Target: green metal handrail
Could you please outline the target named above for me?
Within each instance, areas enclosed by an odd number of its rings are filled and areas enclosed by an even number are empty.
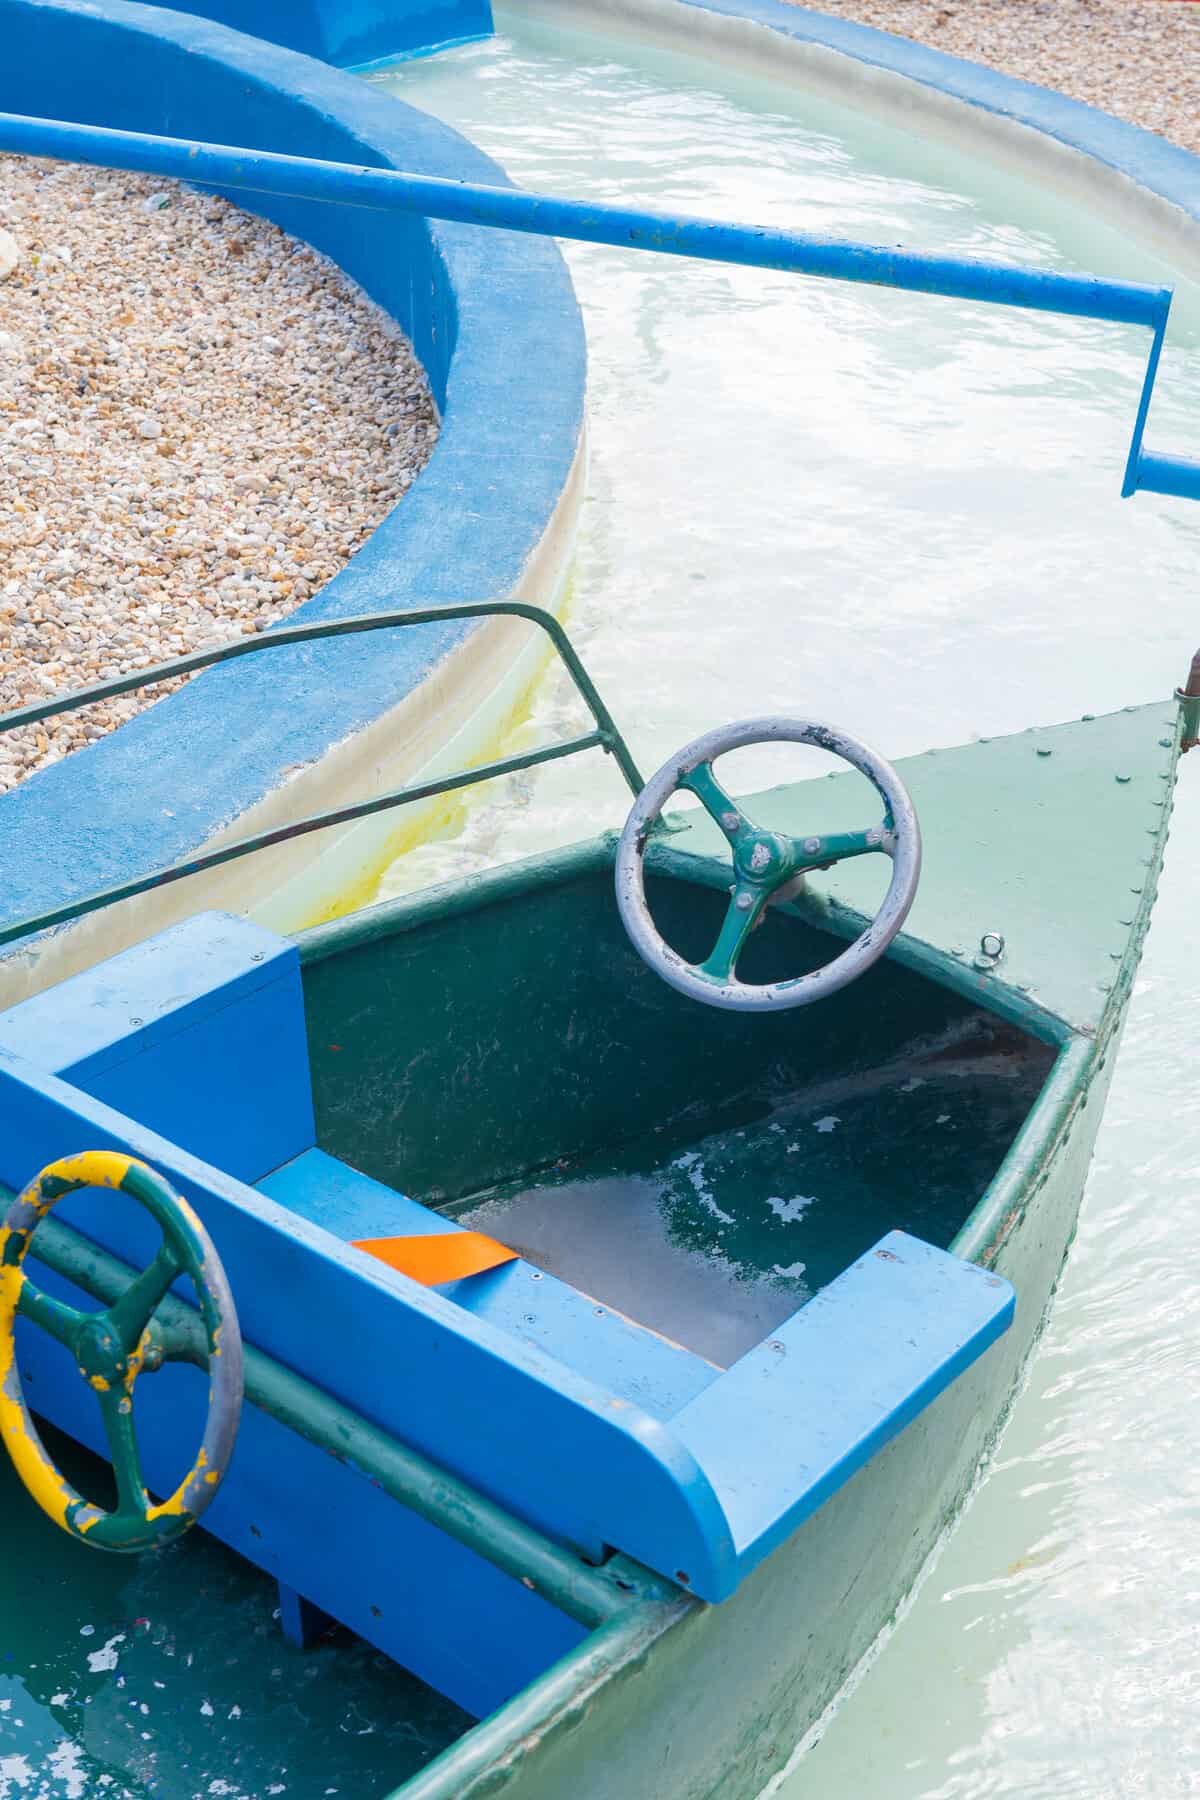
[[[596,729],[584,735],[503,758],[317,814],[246,838],[21,920],[0,930],[1,946],[280,843],[597,747],[614,757],[631,792],[636,796],[645,784],[623,738],[560,622],[546,610],[518,601],[486,601],[353,617],[314,625],[277,627],[257,638],[243,638],[0,715],[0,734],[240,657],[309,642],[402,627],[498,615],[524,618],[546,632],[592,716]]]
[[[589,1629],[595,1629],[647,1602],[679,1601],[679,1588],[626,1556],[615,1555],[602,1565],[591,1565],[391,1435],[336,1398],[248,1343],[245,1347],[245,1398],[300,1436],[375,1481],[386,1493]],[[40,1221],[29,1255],[107,1305],[127,1290],[136,1273],[124,1261],[101,1249],[67,1223],[50,1217]],[[153,1352],[162,1359],[207,1366],[204,1330],[197,1310],[172,1294],[159,1303],[151,1328]],[[13,1194],[0,1183],[0,1216]]]

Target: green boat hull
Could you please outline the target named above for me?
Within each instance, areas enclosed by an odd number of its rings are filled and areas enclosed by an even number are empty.
[[[960,866],[926,900],[925,918],[959,921],[920,940],[921,911],[893,954],[1058,1041],[1057,1061],[1002,1169],[950,1248],[1007,1276],[1018,1294],[1015,1322],[1006,1335],[815,1514],[719,1608],[688,1602],[643,1613],[562,1665],[397,1790],[393,1800],[607,1800],[640,1795],[672,1800],[752,1800],[789,1761],[897,1614],[967,1501],[1016,1397],[1071,1241],[1161,869],[1180,742],[1176,709],[1147,709],[901,763],[929,831],[934,804],[922,805],[922,786],[936,789],[936,830],[967,826],[975,843],[989,842],[991,866],[966,879],[990,895],[989,921],[1018,924],[1003,982],[956,952],[973,924]],[[1031,786],[1056,758],[1054,804],[1031,809]],[[1022,829],[1032,841],[1038,880],[1012,851]],[[686,843],[662,855],[662,866],[689,870]],[[1117,824],[1104,818],[1110,804],[1127,807]],[[779,802],[794,808],[796,789]]]
[[[1018,1389],[1070,1242],[1155,894],[1179,753],[1191,714],[1159,705],[901,763],[931,847],[924,884],[907,931],[871,976],[807,1015],[749,1021],[698,1011],[644,969],[623,938],[612,901],[611,837],[320,927],[299,939],[319,1144],[378,1181],[404,1187],[455,1217],[529,1202],[522,1180],[552,1209],[576,1173],[622,1157],[635,1169],[716,1131],[765,1144],[779,1097],[840,1113],[863,1128],[805,1139],[810,1164],[842,1141],[840,1266],[878,1237],[878,1219],[857,1220],[865,1171],[899,1223],[1006,1277],[1018,1294],[1012,1327],[742,1580],[732,1597],[712,1606],[617,1556],[600,1572],[547,1539],[542,1565],[570,1608],[603,1577],[628,1588],[628,1600],[594,1613],[580,1645],[474,1727],[413,1682],[405,1691],[417,1761],[445,1747],[394,1791],[395,1800],[627,1800],[752,1800],[785,1765],[896,1615],[970,1494]],[[409,1504],[419,1504],[403,1448],[381,1443],[338,1402],[325,1398],[328,1426],[317,1421],[315,1392],[254,1348],[254,1307],[246,1306],[248,1391],[255,1404]],[[648,855],[653,904],[674,938],[708,939],[728,881],[705,824],[679,820]],[[747,955],[767,966],[826,960],[831,938],[854,936],[868,910],[860,867],[842,865],[824,887],[773,912]],[[966,1148],[986,1154],[940,1164],[931,1106],[913,1094],[909,1139],[892,1140],[896,1097],[942,1080],[962,1083]],[[825,831],[848,814],[840,777],[751,798],[751,813]],[[422,1515],[506,1571],[486,1518],[463,1524],[465,1489],[440,1500],[425,1487]],[[110,1257],[86,1271],[69,1227],[45,1227],[47,1260],[100,1295],[122,1279]],[[913,1218],[924,1189],[958,1183],[959,1210]],[[985,1100],[997,1060],[1012,1091],[1007,1109]],[[769,1269],[770,1242],[738,1238],[739,1253]],[[658,1330],[650,1290],[641,1323]]]

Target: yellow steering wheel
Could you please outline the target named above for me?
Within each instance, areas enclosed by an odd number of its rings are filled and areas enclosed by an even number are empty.
[[[243,1391],[243,1360],[240,1330],[228,1282],[211,1240],[191,1207],[149,1165],[111,1150],[82,1153],[51,1164],[13,1201],[0,1229],[0,1435],[22,1480],[37,1503],[64,1531],[90,1545],[116,1551],[138,1551],[165,1543],[187,1531],[213,1499],[229,1462],[237,1432]],[[40,1291],[24,1272],[23,1264],[38,1224],[61,1197],[82,1188],[118,1189],[138,1201],[159,1223],[164,1237],[155,1257],[110,1306],[98,1313],[82,1312]],[[201,1449],[190,1470],[171,1497],[155,1505],[145,1489],[133,1420],[133,1388],[140,1372],[158,1367],[149,1335],[151,1317],[177,1277],[189,1275],[195,1289],[207,1344],[209,1411]],[[116,1476],[118,1504],[110,1513],[81,1496],[59,1471],[43,1445],[25,1403],[16,1362],[14,1328],[18,1314],[43,1329],[69,1350],[98,1400]]]

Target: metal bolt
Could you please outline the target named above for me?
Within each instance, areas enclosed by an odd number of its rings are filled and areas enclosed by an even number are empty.
[[[821,840],[817,837],[809,837],[804,842],[804,850],[806,854],[815,854],[819,852],[821,848]]]
[[[1036,754],[1040,757],[1048,757],[1052,754],[1052,750],[1047,747],[1037,747]]]
[[[130,1021],[131,1026],[138,1027],[142,1026],[144,1022],[142,1018],[138,1017],[133,1017]]]
[[[1005,941],[1003,936],[996,932],[990,931],[984,933],[980,941],[980,954],[994,961],[1004,954]]]
[[[1128,774],[1117,773],[1115,777],[1116,782],[1120,784],[1128,784],[1131,780],[1131,776]]]
[[[253,953],[250,959],[252,962],[259,963],[265,960],[265,952],[259,952],[257,953]]]
[[[743,892],[737,896],[735,904],[738,909],[744,911],[749,910],[753,902],[750,894]]]
[[[721,824],[726,831],[731,833],[736,831],[740,823],[739,817],[736,812],[728,811],[721,815]]]

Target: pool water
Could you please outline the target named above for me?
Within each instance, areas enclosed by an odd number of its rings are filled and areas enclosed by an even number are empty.
[[[568,626],[645,773],[702,729],[769,711],[831,718],[892,756],[1117,707],[1171,690],[1194,648],[1200,507],[1148,495],[1121,503],[1119,491],[1148,345],[1146,331],[766,272],[564,244],[588,329],[590,466]],[[1068,202],[942,143],[906,134],[783,84],[768,86],[705,63],[500,11],[500,37],[377,75],[377,85],[437,114],[481,144],[527,188],[1057,269],[1158,281],[1172,272]],[[618,823],[628,799],[611,762],[592,755],[490,788],[458,838],[407,854],[383,880],[388,895]],[[1165,451],[1200,454],[1200,295],[1180,291],[1146,442]],[[566,683],[546,682],[521,744],[584,723]],[[740,753],[748,786],[810,772],[802,751]]]
[[[1160,497],[1117,498],[1145,349],[1143,332],[565,244],[589,332],[590,466],[569,627],[645,771],[716,722],[775,710],[833,718],[892,755],[1118,707],[1170,691],[1200,638],[1200,508]],[[1200,1567],[1195,1554],[1200,1436],[1200,1123],[1193,1070],[1200,981],[1200,767],[1185,766],[1160,898],[1072,1254],[1042,1346],[1001,1448],[966,1517],[868,1673],[778,1786],[779,1800],[1057,1800],[1200,1794]],[[465,131],[532,188],[1177,286],[1173,325],[1146,441],[1164,452],[1200,455],[1200,306],[1172,269],[1063,199],[936,140],[899,131],[781,83],[768,86],[704,61],[555,29],[502,9],[498,39],[379,76],[382,85]],[[472,807],[457,838],[412,853],[384,881],[396,893],[617,823],[625,801],[612,767],[591,758],[517,778]],[[564,684],[547,680],[521,743],[579,723]],[[787,754],[745,753],[747,784],[809,772]]]
[[[704,727],[772,709],[831,717],[893,755],[1162,695],[1181,677],[1199,629],[1200,509],[1151,497],[1117,500],[1145,351],[1144,333],[792,278],[568,246],[589,335],[591,461],[570,615],[571,630],[646,770]],[[1200,981],[1200,766],[1182,790],[1160,900],[1079,1230],[1050,1327],[1000,1453],[959,1530],[858,1688],[778,1787],[783,1800],[984,1800],[999,1795],[1107,1800],[1200,1792],[1195,1471],[1200,1463],[1200,1127],[1191,1072]],[[463,1721],[433,1704],[427,1742],[412,1731],[409,1678],[345,1639],[302,1656],[279,1641],[270,1585],[200,1535],[162,1557],[132,1564],[65,1546],[0,1467],[0,1513],[9,1524],[0,1605],[0,1800],[378,1795],[419,1766]],[[908,135],[794,89],[500,12],[501,37],[373,77],[476,137],[525,185],[942,250],[1157,280],[1170,271],[1069,204],[934,139]],[[612,766],[596,758],[504,784],[467,812],[458,836],[409,855],[385,880],[392,893],[572,838],[619,819],[624,799]],[[1200,390],[1196,297],[1182,292],[1148,438],[1157,450],[1200,454],[1189,403]],[[548,678],[517,741],[575,728],[570,695]],[[754,786],[806,767],[764,752],[745,767]]]

